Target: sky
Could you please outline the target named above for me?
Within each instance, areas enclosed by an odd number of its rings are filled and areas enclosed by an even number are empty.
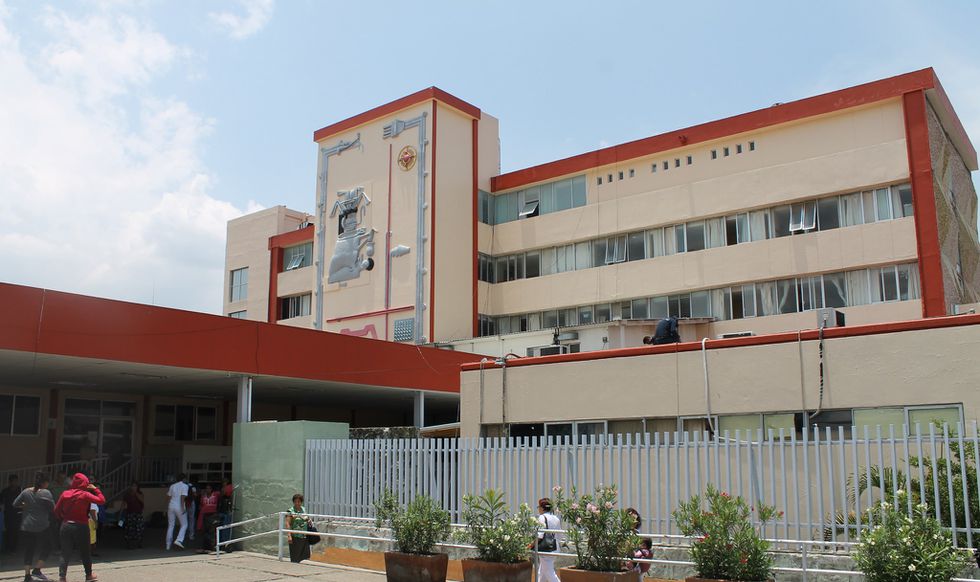
[[[717,1],[409,2],[282,0],[80,0],[65,2],[0,0],[0,281],[213,313],[221,312],[226,221],[275,204],[311,212],[314,206],[316,151],[311,135],[316,129],[434,84],[500,118],[502,171],[510,171],[631,140],[930,66],[936,69],[972,140],[980,137],[980,1]]]

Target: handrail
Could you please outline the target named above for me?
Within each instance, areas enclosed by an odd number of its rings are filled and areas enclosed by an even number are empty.
[[[278,535],[278,558],[281,562],[284,555],[283,540],[284,534],[313,535],[323,538],[349,539],[395,543],[394,539],[390,537],[367,536],[329,532],[298,530],[289,529],[284,526],[284,518],[289,512],[280,512],[217,527],[215,533],[238,526],[277,516],[279,521],[277,529],[223,541],[216,540],[216,557],[220,557],[221,547],[247,540],[274,534]],[[807,567],[808,546],[831,546],[850,547],[861,545],[856,542],[840,542],[782,539],[767,539],[768,542],[799,546],[802,556],[802,567],[775,566],[772,571],[778,572],[804,574],[804,580],[807,573],[850,576],[864,576],[862,572],[851,570],[835,570]],[[624,562],[643,563],[682,566],[693,566],[694,562],[689,561],[652,558],[624,558],[615,558]],[[325,521],[374,522],[373,518],[306,513],[304,516]],[[693,540],[697,537],[652,532],[637,534],[641,537],[675,540]],[[473,545],[441,542],[434,545],[445,548],[476,549]],[[538,533],[569,533],[564,529],[538,528]],[[549,556],[577,558],[576,554],[561,552],[548,552]],[[978,582],[978,578],[951,578],[952,582]],[[536,567],[539,553],[535,548],[531,548],[532,560]],[[465,524],[451,524],[451,527],[466,528]],[[956,548],[962,551],[973,551],[967,548]]]

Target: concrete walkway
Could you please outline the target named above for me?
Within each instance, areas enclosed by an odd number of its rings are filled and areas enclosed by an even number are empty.
[[[351,568],[308,562],[294,564],[287,561],[279,562],[276,558],[248,552],[237,552],[217,558],[213,555],[175,553],[163,558],[132,559],[123,561],[106,560],[95,564],[95,572],[99,577],[100,582],[170,582],[174,581],[189,582],[199,581],[214,582],[268,582],[297,580],[323,582],[384,582],[385,574]],[[68,582],[79,582],[85,579],[82,567],[76,562],[69,568]],[[0,581],[23,581],[23,573],[6,569],[0,573]],[[44,571],[50,578],[57,579],[57,566]]]

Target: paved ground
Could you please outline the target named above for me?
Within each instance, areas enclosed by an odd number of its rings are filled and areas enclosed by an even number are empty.
[[[160,582],[164,581],[193,582],[267,582],[297,580],[323,582],[383,582],[386,578],[382,573],[310,562],[292,564],[287,560],[280,562],[274,557],[247,552],[223,553],[219,559],[213,555],[197,554],[192,550],[180,552],[167,552],[163,550],[163,531],[148,529],[143,550],[125,550],[117,531],[109,530],[100,542],[99,556],[93,558],[94,570],[101,582]],[[24,580],[19,555],[3,554],[0,558],[0,581],[4,582]],[[84,578],[84,572],[76,557],[69,569],[68,582],[81,582]],[[52,556],[44,572],[53,579],[57,578],[57,556]]]

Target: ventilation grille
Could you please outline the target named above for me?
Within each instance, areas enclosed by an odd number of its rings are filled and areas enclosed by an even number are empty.
[[[414,339],[414,318],[398,319],[394,321],[394,341],[398,342],[411,341]]]

